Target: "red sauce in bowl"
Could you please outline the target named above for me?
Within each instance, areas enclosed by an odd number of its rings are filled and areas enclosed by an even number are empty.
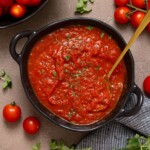
[[[57,30],[42,37],[34,46],[31,51],[28,61],[28,73],[29,77],[32,87],[40,102],[48,109],[53,113],[63,119],[75,124],[90,124],[106,117],[115,107],[124,89],[126,82],[126,74],[127,74],[125,65],[123,61],[120,63],[113,73],[110,79],[110,83],[106,81],[106,76],[108,72],[120,54],[120,49],[115,41],[111,37],[111,36],[99,29],[95,27],[88,26],[82,25],[76,25],[72,26],[68,26]]]

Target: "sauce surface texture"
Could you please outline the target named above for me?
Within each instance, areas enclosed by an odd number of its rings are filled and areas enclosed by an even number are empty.
[[[90,26],[78,25],[73,26],[68,26],[57,30],[53,32],[48,34],[40,39],[34,46],[31,51],[28,61],[28,73],[29,77],[32,87],[40,102],[53,113],[67,121],[71,122],[75,124],[90,124],[97,121],[102,119],[108,115],[112,111],[116,105],[123,91],[126,80],[126,68],[124,62],[122,61],[115,70],[112,75],[110,79],[110,83],[109,84],[105,78],[108,72],[120,54],[120,49],[115,41],[111,37],[111,36],[105,33],[101,30],[95,27]]]

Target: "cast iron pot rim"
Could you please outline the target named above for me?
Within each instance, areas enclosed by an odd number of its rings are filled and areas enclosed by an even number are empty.
[[[44,116],[49,120],[58,125],[67,129],[74,131],[92,131],[98,128],[99,128],[104,125],[115,119],[120,113],[123,109],[125,104],[126,104],[129,97],[133,89],[135,83],[134,82],[134,60],[131,52],[129,50],[128,53],[129,56],[131,61],[132,75],[132,79],[130,84],[131,84],[125,97],[124,103],[119,111],[110,119],[108,121],[106,117],[106,121],[99,123],[101,124],[93,128],[84,129],[84,126],[87,126],[85,125],[81,126],[79,125],[79,127],[80,128],[74,128],[61,124],[60,124],[56,121],[51,118],[36,105],[30,96],[27,89],[23,78],[22,71],[23,70],[22,63],[22,58],[26,50],[26,46],[30,43],[32,39],[37,36],[42,32],[47,29],[50,28],[54,27],[57,24],[62,24],[66,22],[72,22],[70,21],[80,20],[84,21],[85,20],[91,22],[95,22],[99,23],[107,28],[109,28],[109,30],[113,30],[121,39],[121,40],[125,45],[126,43],[124,39],[120,33],[115,29],[111,26],[105,23],[100,20],[92,18],[84,17],[75,17],[71,18],[68,18],[56,21],[49,24],[38,30],[30,32],[33,34],[29,37],[31,38],[26,42],[25,46],[24,46],[20,56],[19,62],[21,78],[24,89],[28,97],[28,98],[34,107]],[[74,126],[73,124],[69,122],[68,123]],[[74,125],[76,126],[78,126],[78,125]],[[89,125],[91,125],[90,123]]]

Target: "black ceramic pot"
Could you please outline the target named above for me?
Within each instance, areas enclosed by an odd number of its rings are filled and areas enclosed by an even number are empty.
[[[19,33],[12,38],[10,45],[10,51],[11,55],[14,59],[19,65],[21,74],[22,83],[25,91],[30,101],[38,111],[51,121],[61,126],[71,130],[78,131],[91,131],[100,127],[113,120],[117,117],[121,117],[130,116],[136,114],[140,109],[142,105],[143,101],[143,95],[141,91],[136,85],[134,82],[134,61],[132,55],[130,51],[128,51],[124,58],[125,64],[127,69],[128,81],[126,93],[120,97],[119,101],[116,106],[114,110],[104,119],[92,124],[88,125],[76,125],[61,119],[52,113],[40,103],[33,90],[29,81],[27,68],[28,58],[31,50],[34,45],[40,38],[48,33],[53,31],[61,27],[78,24],[83,24],[88,25],[95,26],[101,29],[105,32],[112,36],[113,40],[114,38],[116,40],[122,51],[126,44],[124,40],[120,34],[117,31],[107,24],[106,24],[99,20],[88,18],[68,18],[70,19],[66,19],[52,23],[45,27],[39,30],[35,31],[27,31],[20,33]],[[23,38],[27,38],[27,40],[20,54],[19,55],[16,51],[16,46],[18,42],[18,41]],[[130,109],[126,110],[124,109],[125,105],[128,101],[135,101],[135,99],[132,95],[136,95],[136,102],[134,106]]]

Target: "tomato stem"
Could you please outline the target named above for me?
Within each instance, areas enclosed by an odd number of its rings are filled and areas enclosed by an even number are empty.
[[[15,101],[14,101],[10,103],[13,107],[14,106],[16,105]]]
[[[146,13],[147,11],[136,7],[130,4],[126,4],[128,7],[142,12]]]

